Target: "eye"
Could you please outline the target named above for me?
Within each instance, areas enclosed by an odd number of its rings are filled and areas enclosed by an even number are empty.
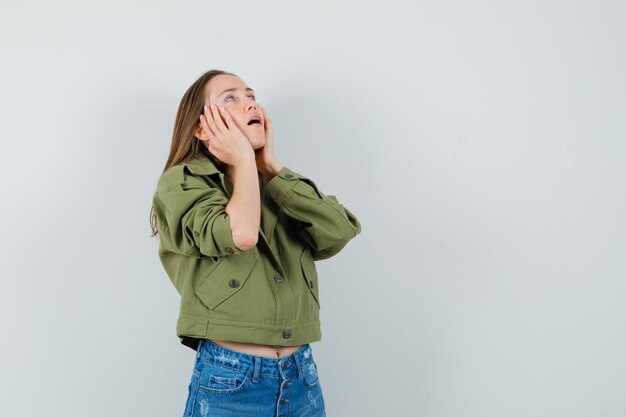
[[[227,101],[231,98],[235,98],[234,97],[233,95],[228,95],[225,99],[225,101]],[[256,99],[255,95],[249,95],[251,96],[247,96],[249,97],[256,101]]]

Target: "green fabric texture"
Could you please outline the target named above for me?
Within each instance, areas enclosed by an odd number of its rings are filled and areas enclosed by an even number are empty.
[[[153,200],[159,234],[159,258],[170,280],[180,295],[180,309],[175,331],[182,344],[196,350],[199,339],[204,338],[284,346],[294,346],[321,340],[319,285],[315,262],[332,257],[341,251],[349,241],[361,232],[360,220],[332,195],[324,195],[312,180],[284,166],[279,173],[269,180],[259,172],[258,176],[261,193],[261,225],[257,244],[249,250],[241,250],[234,245],[230,225],[230,218],[225,210],[234,186],[205,155],[200,155],[191,160],[171,167],[159,177]]]

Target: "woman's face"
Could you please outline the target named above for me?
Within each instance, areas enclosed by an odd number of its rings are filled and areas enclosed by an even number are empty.
[[[237,126],[248,139],[254,150],[262,148],[265,144],[265,122],[263,117],[262,108],[256,101],[256,97],[254,91],[250,88],[239,77],[223,74],[212,77],[207,86],[209,94],[205,100],[205,104],[210,105],[214,103],[218,106],[226,108],[235,122]],[[254,123],[248,126],[248,122],[254,117],[258,117],[261,123]]]

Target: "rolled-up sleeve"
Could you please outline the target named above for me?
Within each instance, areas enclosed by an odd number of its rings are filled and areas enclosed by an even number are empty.
[[[230,222],[230,217],[225,210],[229,200],[221,190],[210,186],[200,178],[193,176],[187,176],[183,182],[178,183],[174,182],[158,187],[153,198],[153,204],[157,217],[157,224],[162,246],[166,250],[185,255],[198,257],[203,256],[214,257],[237,255],[243,252],[234,245]]]
[[[326,259],[336,254],[353,238],[361,232],[361,225],[354,213],[341,204],[335,196],[324,194],[311,179],[284,166],[281,170],[267,182],[263,191],[279,206],[286,215],[302,223],[304,227],[300,235],[310,246],[315,260]]]

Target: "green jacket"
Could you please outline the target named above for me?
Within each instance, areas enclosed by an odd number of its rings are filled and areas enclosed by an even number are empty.
[[[246,251],[239,250],[233,242],[229,217],[225,211],[234,185],[206,156],[200,155],[190,161],[171,167],[159,177],[153,200],[159,234],[159,257],[166,272],[181,297],[176,332],[182,344],[196,350],[200,338],[289,346],[294,346],[321,340],[319,285],[315,262],[334,256],[362,230],[359,220],[333,196],[323,194],[312,180],[286,167],[270,180],[258,172],[262,207],[258,244]]]

